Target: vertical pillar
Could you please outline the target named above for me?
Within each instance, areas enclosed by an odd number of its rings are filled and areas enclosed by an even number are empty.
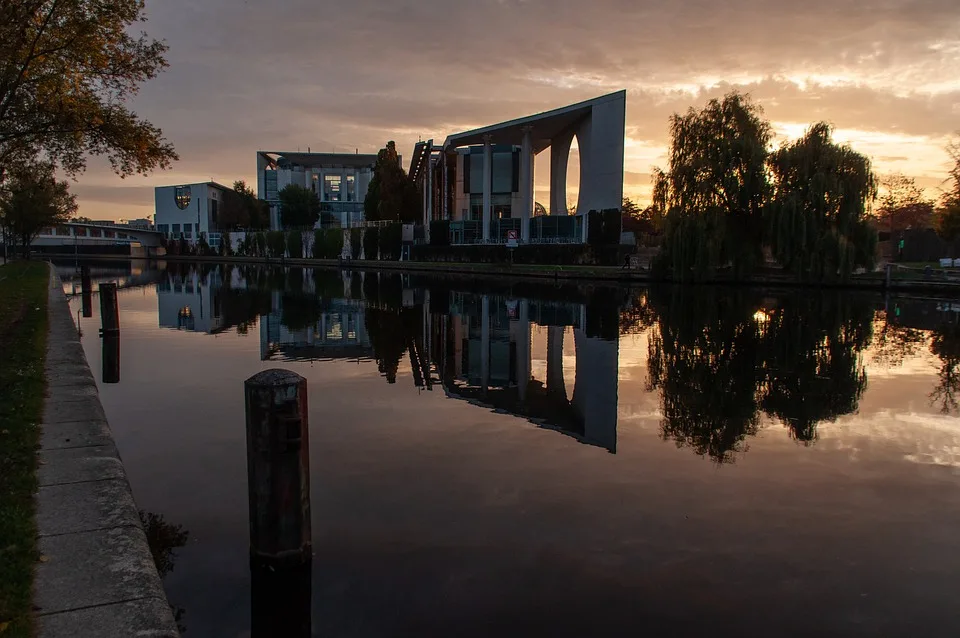
[[[117,333],[105,333],[102,337],[102,382],[105,384],[115,384],[120,382],[120,335],[118,331]]]
[[[247,379],[244,384],[246,424],[251,564],[296,565],[310,562],[312,554],[310,507],[307,384],[304,378],[290,371],[271,368]]]
[[[448,177],[448,158],[445,150],[441,152],[442,170],[442,183],[440,191],[442,196],[442,200],[441,209],[442,219],[446,220],[450,220],[449,208]]]
[[[489,295],[483,295],[481,303],[481,380],[482,393],[486,394],[489,385],[490,375],[490,330],[489,299]]]
[[[347,171],[346,167],[341,167],[340,176],[340,191],[339,196],[341,213],[340,211],[341,223],[341,227],[346,229],[349,225],[349,208],[348,204],[349,198],[349,189],[347,179]]]
[[[490,238],[492,211],[492,135],[484,135],[483,181],[483,185],[482,189],[483,197],[482,222],[483,241],[488,242]]]
[[[433,177],[432,152],[428,151],[430,154],[427,159],[427,172],[424,179],[426,198],[426,206],[424,210],[424,236],[428,244],[430,241],[430,223],[433,218]]]
[[[521,200],[521,240],[527,243],[530,239],[530,220],[534,206],[533,197],[533,157],[532,126],[524,126],[522,129],[523,133],[520,156],[519,175],[519,185]]]
[[[519,302],[519,311],[517,353],[517,372],[518,394],[521,402],[525,402],[531,374],[530,324],[529,317],[529,300],[522,298]]]

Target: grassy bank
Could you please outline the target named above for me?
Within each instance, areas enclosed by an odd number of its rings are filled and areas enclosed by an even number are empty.
[[[45,387],[44,365],[47,330],[47,302],[48,268],[45,262],[31,261],[0,266],[0,638],[25,638],[32,635],[31,591],[34,565],[37,560],[34,497],[36,490],[37,450]]]

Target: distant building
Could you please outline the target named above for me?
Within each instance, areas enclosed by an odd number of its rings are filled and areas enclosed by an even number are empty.
[[[211,247],[219,248],[221,236],[218,221],[225,194],[230,188],[214,182],[206,182],[173,186],[155,187],[155,228],[169,240],[177,240],[182,239],[192,244],[197,243],[202,235]]]
[[[154,224],[150,219],[144,218],[138,218],[136,219],[120,219],[117,224],[121,226],[126,226],[130,228],[144,230],[154,230]]]
[[[271,214],[271,228],[278,229],[282,222],[282,213],[279,209],[279,192],[289,185],[294,184],[310,189],[317,194],[321,204],[321,215],[320,224],[346,226],[364,221],[363,204],[370,183],[372,179],[377,158],[375,154],[278,152],[258,151],[257,156],[257,197],[269,203]]]

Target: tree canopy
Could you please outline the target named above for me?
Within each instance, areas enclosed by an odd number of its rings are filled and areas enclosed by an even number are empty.
[[[738,274],[746,273],[761,260],[761,253],[764,205],[768,191],[766,162],[771,134],[770,124],[762,117],[762,109],[747,96],[734,92],[719,100],[713,99],[700,111],[690,109],[685,115],[675,114],[670,119],[671,142],[668,153],[669,166],[667,171],[655,170],[654,208],[666,212],[664,250],[672,270],[682,278],[700,275],[729,263]]]
[[[422,214],[420,196],[416,186],[401,166],[399,156],[396,150],[395,142],[389,141],[386,146],[379,151],[372,178],[364,202],[365,218],[369,221],[398,221],[411,223],[420,221]]]
[[[131,29],[146,20],[143,0],[5,0],[0,3],[0,180],[4,168],[43,155],[71,175],[83,171],[87,155],[104,155],[118,174],[122,176],[168,167],[178,157],[161,130],[132,111],[124,104],[138,92],[140,83],[153,78],[168,65],[164,57],[167,46]]]
[[[69,191],[67,182],[56,180],[54,165],[49,162],[36,162],[28,164],[17,164],[8,174],[0,189],[0,223],[21,247],[25,258],[29,256],[30,244],[43,228],[52,227],[69,221],[71,216],[77,209],[75,198]]]
[[[934,220],[934,208],[933,203],[925,198],[922,189],[916,185],[915,180],[900,173],[893,173],[883,177],[880,181],[880,186],[884,193],[876,210],[875,216],[881,230],[892,233],[896,233],[908,229],[930,228]]]
[[[872,268],[875,261],[876,233],[866,221],[867,207],[876,195],[876,181],[869,159],[847,146],[833,143],[831,126],[822,122],[812,126],[802,138],[777,150],[770,158],[770,166],[773,176],[774,192],[770,207],[770,245],[774,255],[784,268],[804,279],[810,278],[818,280],[849,276],[855,267]]]
[[[280,203],[280,211],[283,228],[313,228],[320,215],[320,202],[316,194],[312,190],[296,184],[289,184],[280,191],[278,195]]]
[[[939,235],[948,242],[954,242],[960,238],[960,138],[948,144],[947,150],[951,158],[953,165],[949,172],[949,177],[946,183],[947,187],[935,216],[935,227]]]
[[[252,189],[248,187],[243,179],[233,183],[233,190],[226,193],[220,213],[219,224],[222,229],[231,230],[242,228],[261,229],[269,226],[269,208],[267,203],[258,199]]]

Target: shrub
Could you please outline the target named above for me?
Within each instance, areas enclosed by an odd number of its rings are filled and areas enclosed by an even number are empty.
[[[380,260],[399,260],[402,248],[402,224],[398,223],[393,223],[380,228],[379,238]]]
[[[343,231],[339,228],[330,228],[328,229],[318,229],[314,231],[313,257],[317,259],[335,259],[342,253]]]
[[[450,244],[449,228],[450,224],[448,220],[435,220],[430,223],[430,246],[446,246]]]
[[[363,237],[363,247],[366,260],[377,260],[378,256],[379,242],[379,228],[367,228]]]
[[[286,245],[286,241],[285,234],[281,231],[269,231],[266,236],[266,243],[270,258],[279,258],[284,256]]]
[[[352,228],[350,231],[350,240],[351,258],[358,259],[361,251],[361,242],[362,230],[359,228]]]
[[[286,242],[288,254],[292,258],[303,258],[303,241],[302,232],[298,230],[288,232]]]

